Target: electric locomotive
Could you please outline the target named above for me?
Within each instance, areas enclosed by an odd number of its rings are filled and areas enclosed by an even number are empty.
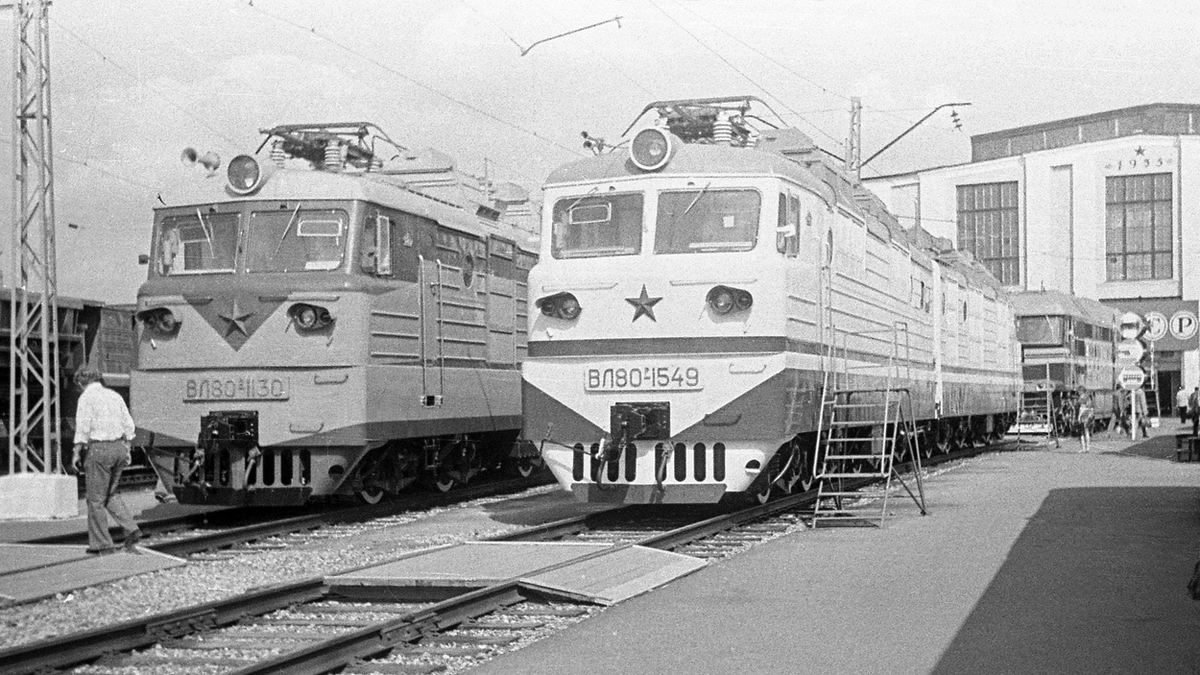
[[[174,456],[176,494],[181,502],[289,506],[320,497],[354,495],[373,503],[420,480],[443,491],[508,462],[520,427],[519,364],[525,352],[525,280],[535,258],[533,236],[507,223],[502,211],[522,200],[513,190],[494,200],[489,189],[458,170],[450,157],[434,150],[411,151],[394,143],[372,123],[282,125],[263,131],[269,156],[239,155],[229,162],[225,181],[213,180],[220,158],[185,149],[184,160],[208,166],[211,178],[155,209],[148,278],[138,291],[136,318],[139,323],[138,366],[132,374],[132,412],[148,445]],[[514,467],[527,474],[533,460],[525,457]]]
[[[815,478],[822,421],[836,392],[908,392],[912,421],[927,453],[1000,436],[1015,415],[1020,382],[1012,307],[998,283],[976,261],[918,229],[904,229],[858,181],[837,167],[801,131],[767,122],[755,97],[655,101],[642,110],[656,118],[624,147],[609,148],[593,137],[586,144],[600,153],[553,170],[544,187],[543,233],[539,261],[530,274],[529,353],[522,367],[526,438],[535,443],[560,484],[582,500],[630,503],[701,503],[749,494],[765,501],[774,491],[808,487]],[[869,444],[896,424],[852,415],[844,432]]]

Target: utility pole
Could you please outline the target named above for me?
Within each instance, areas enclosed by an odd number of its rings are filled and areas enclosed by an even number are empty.
[[[8,455],[10,472],[49,475],[63,473],[60,448],[61,412],[60,375],[53,182],[48,12],[49,0],[14,0],[8,5],[13,10],[15,78],[12,137],[14,174],[12,256],[9,337],[10,356],[9,441]]]
[[[861,164],[861,99],[857,97],[851,97],[850,127],[845,150],[845,171],[860,179]]]

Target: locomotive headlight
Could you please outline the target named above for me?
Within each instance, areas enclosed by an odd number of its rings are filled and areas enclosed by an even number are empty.
[[[148,330],[161,335],[171,335],[177,331],[181,322],[170,309],[160,307],[142,311],[137,314],[137,319],[141,321]]]
[[[289,308],[288,315],[300,331],[311,331],[323,328],[333,323],[334,319],[329,310],[323,307],[301,303],[296,303]]]
[[[754,304],[752,294],[744,290],[719,285],[712,288],[707,295],[706,301],[715,313],[722,315],[728,314],[733,311],[746,311]]]
[[[581,313],[582,309],[576,297],[572,294],[564,292],[538,299],[535,304],[545,316],[555,317],[569,321],[577,319]]]
[[[305,329],[311,329],[315,327],[317,323],[317,313],[314,307],[304,306],[296,312],[296,322],[299,327]]]
[[[634,164],[639,168],[646,171],[653,171],[662,168],[669,161],[673,148],[669,133],[661,129],[652,127],[644,129],[636,134],[631,144],[630,156]]]
[[[734,295],[731,289],[722,286],[718,286],[709,291],[707,301],[715,312],[722,315],[727,314],[735,307],[735,300]]]
[[[227,169],[227,177],[230,190],[240,195],[245,195],[251,193],[259,187],[263,177],[261,168],[256,159],[248,155],[239,155],[229,162]]]
[[[569,294],[562,297],[558,303],[560,316],[567,320],[574,320],[579,316],[581,309],[577,299],[572,295]]]

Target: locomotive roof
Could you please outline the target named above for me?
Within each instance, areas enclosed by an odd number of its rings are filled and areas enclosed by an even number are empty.
[[[648,174],[634,165],[627,148],[571,162],[557,168],[547,177],[546,186],[637,177],[650,177],[659,175],[708,174],[774,175],[790,179],[820,196],[828,203],[833,203],[834,197],[830,186],[796,163],[778,153],[757,148],[740,148],[703,144],[688,144],[680,142],[670,162],[661,170]]]
[[[1015,313],[1018,316],[1068,316],[1085,319],[1091,323],[1101,326],[1112,326],[1118,323],[1120,312],[1095,300],[1076,296],[1059,291],[1047,290],[1018,292],[1012,295]]]
[[[467,188],[450,173],[437,182],[428,174],[415,175],[381,172],[335,172],[306,169],[283,168],[275,170],[259,191],[246,196],[234,196],[225,190],[225,182],[210,178],[198,181],[165,197],[168,206],[159,206],[154,210],[215,204],[264,201],[327,200],[350,200],[371,202],[435,220],[441,224],[480,237],[495,235],[511,239],[526,248],[537,245],[529,241],[529,234],[504,222],[492,222],[477,215],[477,210],[482,206],[487,209],[493,208],[471,199]],[[409,187],[413,182],[419,183],[418,187]]]
[[[665,175],[713,175],[717,174],[778,176],[796,183],[822,198],[830,208],[840,208],[862,221],[869,233],[880,239],[907,250],[913,259],[927,267],[934,258],[962,282],[980,288],[989,298],[1003,293],[1002,286],[984,267],[968,254],[954,251],[951,240],[932,236],[918,225],[910,228],[903,227],[878,196],[847,175],[804,133],[794,128],[764,129],[753,148],[702,142],[685,142],[676,137],[676,148],[671,159],[662,169],[648,173],[636,167],[630,157],[630,149],[624,148],[567,163],[556,168],[546,179],[546,187],[619,179]],[[648,110],[660,104],[647,105]]]

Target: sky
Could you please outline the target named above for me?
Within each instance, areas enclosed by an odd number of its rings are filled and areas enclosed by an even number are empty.
[[[456,157],[460,168],[523,185],[535,194],[554,166],[585,156],[580,131],[614,141],[649,101],[754,94],[829,151],[841,155],[849,126],[850,97],[862,98],[862,156],[866,159],[939,104],[964,101],[957,130],[945,108],[865,167],[864,177],[970,160],[970,135],[1129,106],[1160,102],[1200,104],[1200,44],[1193,32],[1200,23],[1200,3],[1189,1],[992,0],[443,0],[55,0],[49,12],[56,224],[60,295],[130,304],[147,272],[136,257],[148,251],[155,196],[204,177],[178,160],[183,147],[216,151],[224,161],[259,146],[259,129],[291,122],[371,121],[405,147],[435,147]],[[0,193],[0,269],[11,284],[11,189]],[[0,14],[0,53],[12,63],[12,9]],[[520,51],[537,41],[618,16],[622,19],[536,45],[523,57]],[[12,175],[12,138],[0,137],[0,164]],[[11,112],[12,85],[0,92],[3,109]]]

